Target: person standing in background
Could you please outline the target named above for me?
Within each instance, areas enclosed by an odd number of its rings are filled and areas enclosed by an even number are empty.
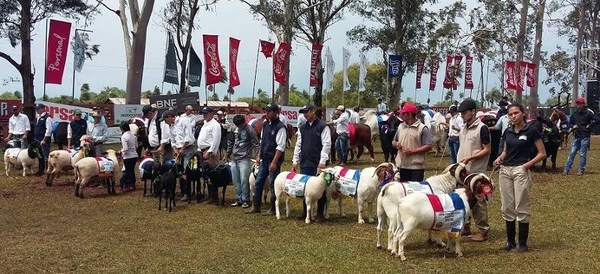
[[[130,130],[129,123],[128,121],[125,121],[120,124],[120,129],[122,134],[121,139],[122,148],[121,150],[123,161],[124,167],[125,169],[120,180],[121,190],[124,191],[135,191],[135,184],[136,180],[135,175],[135,165],[137,161],[138,157],[137,150],[137,139]]]
[[[398,148],[399,152],[396,157],[396,163],[400,171],[400,181],[414,181],[421,182],[424,178],[424,163],[427,152],[431,150],[432,144],[430,133],[428,128],[421,123],[417,118],[419,111],[417,107],[410,103],[404,103],[401,112],[401,119],[405,122],[400,124],[392,142],[392,145]]]
[[[599,121],[592,112],[588,109],[584,98],[578,98],[576,101],[577,110],[571,115],[570,120],[574,137],[569,155],[563,171],[563,175],[568,175],[573,165],[575,155],[578,151],[580,158],[578,175],[583,175],[586,169],[587,153],[590,143],[591,129],[597,125]]]
[[[37,103],[34,107],[37,113],[36,118],[36,123],[34,129],[34,140],[39,142],[42,149],[43,158],[39,160],[39,169],[37,175],[39,176],[43,175],[46,168],[47,163],[50,150],[51,136],[52,123],[52,119],[49,115],[45,110],[45,105]]]
[[[78,109],[73,110],[74,118],[68,125],[67,130],[67,147],[70,149],[76,149],[80,147],[81,141],[80,142],[81,137],[87,133],[87,122],[82,119],[82,112]]]
[[[233,133],[233,135],[228,140],[226,159],[231,162],[232,179],[236,189],[236,202],[230,205],[234,207],[239,206],[243,208],[248,208],[250,204],[249,191],[249,180],[252,164],[251,160],[255,155],[260,145],[258,137],[255,130],[245,122],[245,117],[242,115],[237,115],[233,117],[233,122],[236,128]]]
[[[13,115],[9,119],[9,125],[8,136],[4,140],[6,142],[13,139],[15,148],[27,149],[27,137],[28,133],[31,129],[28,117],[24,114],[19,112],[18,106],[12,106]]]

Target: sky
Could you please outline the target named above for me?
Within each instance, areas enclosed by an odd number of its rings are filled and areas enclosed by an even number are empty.
[[[250,13],[247,6],[238,1],[220,0],[210,12],[201,8],[196,20],[200,28],[194,32],[192,44],[202,59],[202,34],[219,34],[219,50],[221,63],[228,66],[228,37],[234,37],[241,40],[237,64],[241,85],[235,88],[234,98],[252,96],[255,67],[259,39],[275,41],[275,36],[269,32],[264,23]],[[88,28],[92,44],[100,44],[100,53],[91,60],[86,60],[82,73],[75,73],[75,97],[79,96],[79,89],[83,83],[89,83],[92,91],[98,91],[107,86],[114,86],[125,89],[126,83],[125,53],[121,27],[117,16],[101,7],[102,13],[94,18],[92,25]],[[162,87],[162,80],[164,68],[164,56],[166,49],[166,32],[162,27],[160,15],[167,0],[156,0],[148,31],[143,83],[142,90],[152,89],[156,86]],[[336,64],[336,70],[342,70],[342,47],[349,49],[352,53],[350,64],[359,62],[360,44],[351,44],[346,35],[347,31],[358,25],[366,23],[362,18],[347,10],[343,14],[343,19],[330,27],[327,33],[328,38],[324,46],[331,48]],[[309,87],[310,51],[307,45],[293,40],[290,62],[290,82],[302,90],[313,92]],[[36,26],[32,38],[32,62],[36,72],[34,83],[36,96],[41,97],[43,93],[43,77],[45,42],[45,21]],[[424,89],[415,91],[415,74],[409,73],[404,76],[402,84],[405,91],[400,99],[416,98],[418,103],[425,103],[428,95],[429,74],[424,74],[422,79]],[[73,54],[70,47],[62,85],[46,85],[46,93],[50,96],[71,95],[73,84]],[[259,55],[255,89],[271,90],[271,60]],[[20,79],[19,73],[8,62],[0,58],[0,92],[22,90],[21,82],[12,82],[2,85],[2,80],[12,77]],[[558,44],[564,45],[567,40],[556,36],[555,30],[546,27],[543,42],[543,49],[553,52]],[[431,104],[441,100],[445,64],[441,63],[436,90],[431,93]],[[12,48],[6,39],[1,39],[0,50],[10,55],[16,60],[20,60],[20,47]],[[381,62],[381,53],[375,49],[365,53],[369,63]],[[474,62],[473,76],[475,86],[474,95],[481,84],[479,64]],[[497,75],[490,73],[486,87],[500,86]],[[540,100],[542,104],[549,96],[548,87],[540,86]],[[216,92],[222,97],[227,89],[227,84],[217,84]],[[200,99],[204,101],[204,87],[194,87],[191,92],[200,92]],[[105,3],[112,8],[118,8],[118,0],[106,0]],[[165,92],[177,88],[165,82],[164,87]],[[454,1],[443,0],[437,5],[448,5]],[[73,21],[71,36],[73,40],[74,29],[78,27]],[[545,79],[545,71],[540,69],[540,78]],[[467,89],[465,96],[471,95]],[[60,16],[52,18],[61,20]],[[469,0],[468,4],[476,2]]]

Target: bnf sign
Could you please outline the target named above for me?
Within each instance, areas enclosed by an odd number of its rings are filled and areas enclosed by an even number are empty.
[[[160,110],[165,110],[172,109],[178,112],[185,112],[185,106],[190,105],[196,109],[200,108],[198,104],[199,93],[195,92],[196,93],[187,93],[167,95],[153,96],[149,98],[151,104],[156,104],[156,107]]]

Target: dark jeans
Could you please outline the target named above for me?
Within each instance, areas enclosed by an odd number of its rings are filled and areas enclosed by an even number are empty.
[[[43,157],[42,159],[39,159],[39,174],[40,174],[44,173],[48,159],[48,158],[50,151],[50,146],[51,138],[49,137],[45,137],[45,144],[43,145],[40,144]],[[36,139],[36,141],[42,142],[41,141],[41,140]]]
[[[128,187],[133,187],[135,190],[135,184],[136,180],[135,175],[135,165],[137,161],[137,156],[136,158],[124,159],[123,161],[125,169],[120,180],[121,189]]]
[[[326,189],[323,193],[322,197],[318,200],[317,207],[317,215],[323,216],[324,214],[324,208],[327,201],[326,193]],[[312,176],[316,176],[317,174],[317,168],[316,166],[314,167],[301,167],[300,169],[300,173],[306,175]],[[306,217],[307,209],[305,199],[303,199],[303,206],[302,217],[304,218]]]
[[[275,201],[274,180],[276,176],[280,173],[281,166],[281,162],[277,164],[275,172],[269,172],[269,166],[271,163],[272,159],[261,159],[255,183],[254,196],[254,204],[256,209],[260,209],[262,199],[261,199],[265,183],[269,183],[271,187],[271,208],[274,212],[275,208]]]
[[[402,169],[401,167],[400,172],[400,181],[402,182],[407,181],[411,181],[420,182],[424,180],[424,169]]]
[[[349,140],[349,136],[346,132],[345,134],[339,134],[337,138],[335,144],[335,148],[339,158],[337,159],[340,160],[343,164],[347,163],[348,154]]]
[[[451,164],[453,164],[457,163],[457,156],[459,148],[460,143],[459,142],[459,137],[457,136],[453,136],[448,138],[448,143],[449,151],[451,162]]]

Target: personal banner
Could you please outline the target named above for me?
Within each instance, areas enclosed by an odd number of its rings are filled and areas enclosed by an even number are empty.
[[[199,57],[195,51],[193,47],[191,47],[190,50],[190,54],[188,68],[188,85],[193,87],[197,87],[201,86],[202,65],[203,65]]]
[[[463,57],[461,55],[458,55],[454,56],[455,61],[454,66],[452,86],[453,90],[457,90],[459,83],[457,77],[457,75],[461,66],[461,62]]]
[[[515,61],[506,61],[505,66],[505,89],[514,91],[516,90],[515,71]]]
[[[417,63],[416,78],[416,89],[421,89],[422,84],[421,79],[422,81],[422,76],[424,68],[424,66],[426,55],[422,53],[419,55],[419,59]]]
[[[310,79],[310,86],[317,86],[319,83],[318,70],[320,69],[321,65],[321,54],[323,46],[322,44],[314,44],[312,45],[311,56]]]
[[[165,66],[163,82],[174,84],[179,84],[178,77],[178,73],[177,60],[175,44],[173,39],[171,33],[168,33],[168,44],[166,53],[165,58]]]
[[[519,72],[517,86],[517,93],[522,93],[524,90],[524,85],[523,85],[527,71],[527,68],[528,62],[521,61],[519,64]]]
[[[402,62],[402,55],[389,55],[388,58],[388,78],[392,77],[396,77],[400,75],[400,73]]]
[[[279,47],[274,57],[273,72],[275,80],[280,83],[285,83],[286,79],[286,73],[285,69],[291,52],[291,44],[287,43],[280,43]]]
[[[67,56],[68,51],[71,23],[57,20],[50,20],[49,30],[47,44],[47,53],[46,68],[45,83],[50,84],[62,84],[62,79]]]
[[[430,73],[430,85],[429,89],[430,91],[434,91],[436,86],[437,79],[437,75],[439,68],[439,59],[438,57],[434,57]]]
[[[230,44],[229,53],[229,78],[230,82],[229,86],[232,87],[238,86],[240,85],[240,81],[239,76],[237,70],[237,60],[239,49],[240,40],[230,37],[229,40],[229,46]]]
[[[350,51],[345,48],[342,48],[343,50],[343,91],[350,90],[351,87],[348,76],[348,70],[349,62],[351,55]]]
[[[528,63],[527,68],[527,86],[531,88],[532,88],[536,87],[536,83],[537,81],[535,73],[536,68],[536,64],[532,63]]]
[[[445,76],[443,84],[444,89],[445,88],[452,88],[453,84],[452,61],[453,62],[454,57],[452,56],[447,56],[446,68],[445,72]]]
[[[264,55],[267,58],[272,57],[274,48],[275,48],[275,44],[271,42],[262,40],[259,40],[260,42],[261,51]]]
[[[205,64],[205,84],[206,86],[215,84],[220,82],[222,77],[222,71],[221,64],[219,56],[218,47],[218,35],[208,35],[204,34],[203,37],[204,54]]]
[[[471,56],[466,56],[465,78],[465,89],[473,89],[474,87],[473,79],[472,77],[472,73],[473,57]]]

